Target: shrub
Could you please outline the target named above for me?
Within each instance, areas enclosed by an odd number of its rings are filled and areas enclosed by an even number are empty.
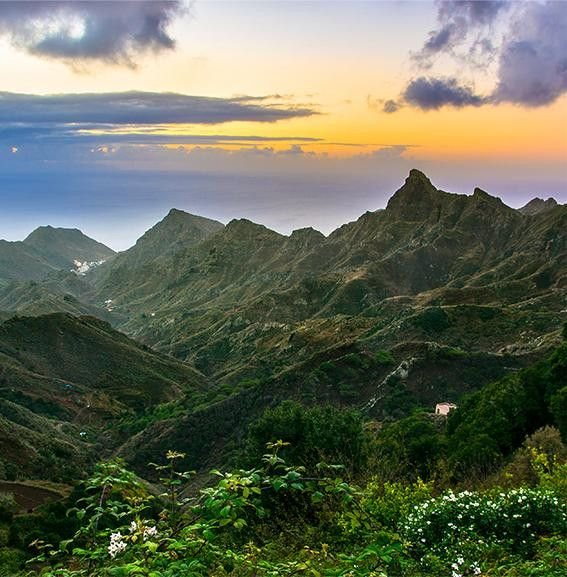
[[[258,461],[264,451],[266,444],[280,439],[289,444],[282,450],[282,456],[291,463],[313,469],[317,463],[324,461],[331,463],[342,463],[350,472],[357,473],[364,469],[368,461],[369,436],[365,431],[360,413],[354,410],[336,408],[331,406],[319,407],[305,407],[297,402],[287,401],[272,409],[268,409],[258,420],[251,424],[242,460],[247,465]]]
[[[530,555],[538,538],[556,533],[564,534],[567,529],[567,504],[560,501],[554,493],[548,490],[519,488],[513,490],[482,494],[466,491],[455,493],[450,491],[440,497],[434,498],[415,506],[413,511],[407,516],[403,528],[403,534],[411,542],[414,555],[421,557],[431,552],[447,560],[464,558],[464,564],[472,565],[492,547],[496,545],[513,554]]]
[[[390,351],[384,350],[382,349],[375,352],[373,358],[374,362],[379,365],[386,366],[393,364],[395,362],[393,356]]]

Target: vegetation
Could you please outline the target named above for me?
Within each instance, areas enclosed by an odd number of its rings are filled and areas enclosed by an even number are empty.
[[[0,575],[195,577],[469,577],[562,577],[566,573],[567,431],[567,344],[560,345],[564,289],[565,207],[557,206],[544,213],[522,214],[484,193],[470,197],[437,191],[424,175],[414,170],[383,212],[368,213],[326,237],[309,228],[284,236],[245,220],[222,224],[174,210],[126,252],[115,255],[77,231],[39,230],[23,243],[0,243],[0,309],[37,316],[13,316],[0,312]],[[80,248],[86,260],[110,257],[109,261],[82,277],[69,272],[70,261]],[[453,401],[459,406],[446,417],[431,413],[436,402]],[[68,482],[66,490],[43,486],[36,479]],[[145,346],[114,330],[113,325],[143,341]]]
[[[539,484],[532,488],[437,492],[431,483],[384,483],[376,477],[361,487],[345,481],[340,466],[320,464],[309,474],[304,467],[288,465],[280,453],[289,447],[282,441],[268,444],[269,453],[263,455],[261,467],[224,473],[213,471],[217,481],[193,494],[185,492],[193,474],[180,469],[186,455],[169,451],[165,463],[153,466],[160,476],[161,495],[155,492],[116,460],[99,464],[91,478],[81,488],[83,495],[67,513],[76,532],[55,544],[39,538],[32,543],[37,553],[21,574],[49,577],[122,576],[174,577],[178,575],[220,577],[289,577],[296,575],[327,577],[428,577],[541,575],[559,577],[566,568],[567,558],[559,547],[567,533],[567,505],[552,486]],[[13,575],[22,554],[17,550],[4,547],[0,551]],[[546,479],[557,481],[564,472],[557,471]]]

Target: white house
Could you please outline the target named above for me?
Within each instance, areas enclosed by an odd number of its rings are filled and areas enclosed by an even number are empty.
[[[443,415],[446,416],[452,410],[456,409],[457,405],[454,404],[449,402],[444,402],[436,404],[435,410],[435,414],[439,415]]]

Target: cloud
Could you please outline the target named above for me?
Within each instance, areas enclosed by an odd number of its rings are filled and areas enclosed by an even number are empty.
[[[434,57],[445,52],[455,55],[455,48],[469,43],[463,57],[469,59],[488,54],[494,49],[491,39],[491,27],[497,18],[512,5],[508,0],[439,0],[436,2],[438,9],[437,18],[439,27],[430,33],[428,38],[419,52],[413,55],[413,59],[422,67],[429,68]]]
[[[394,113],[398,111],[402,105],[398,102],[394,100],[390,99],[385,101],[382,109],[384,113],[390,114]]]
[[[396,112],[403,104],[399,102],[392,99],[387,100],[376,98],[369,94],[367,97],[367,105],[370,110],[377,111],[381,111],[390,114]]]
[[[65,124],[78,125],[82,124],[111,125],[190,124],[217,124],[235,121],[262,122],[274,122],[291,118],[311,116],[317,113],[314,109],[294,106],[278,106],[267,103],[258,103],[247,101],[241,98],[221,98],[165,93],[139,92],[67,94],[45,96],[0,92],[0,124],[7,126],[16,124],[44,126],[50,124]]]
[[[321,138],[299,136],[279,137],[252,135],[223,135],[185,134],[173,132],[164,133],[155,128],[150,131],[144,131],[137,127],[136,131],[127,133],[111,130],[102,133],[79,130],[65,126],[56,126],[42,127],[22,125],[20,126],[0,128],[0,144],[10,145],[15,142],[21,145],[85,145],[92,147],[107,145],[139,145],[156,146],[177,144],[182,145],[213,145],[217,144],[246,145],[263,142],[297,142],[313,144],[321,143]]]
[[[567,91],[567,2],[546,2],[542,4],[534,2],[526,5],[525,9],[513,22],[500,51],[498,74],[498,82],[493,96],[494,102],[509,102],[526,106],[542,106],[552,103]]]
[[[397,101],[388,101],[383,111],[389,113],[397,111],[399,107],[405,104],[425,110],[439,109],[444,106],[462,107],[511,103],[527,107],[545,106],[554,102],[567,92],[567,2],[549,0],[544,2],[474,1],[438,2],[438,14],[439,28],[430,34],[421,51],[413,57],[420,66],[428,68],[432,67],[432,57],[441,54],[449,54],[460,62],[462,72],[466,72],[467,67],[455,48],[468,45],[469,68],[474,65],[474,57],[480,57],[485,68],[496,58],[495,81],[494,89],[484,96],[479,95],[465,82],[457,78],[427,77],[419,76],[410,80]],[[497,18],[507,10],[509,17],[505,23],[502,41],[495,45],[493,26]],[[467,44],[473,33],[474,37],[472,43]]]
[[[407,86],[403,94],[403,101],[412,106],[425,110],[435,110],[445,106],[461,107],[468,106],[480,106],[485,102],[484,98],[474,93],[471,87],[459,84],[457,79],[453,78],[434,78],[420,77],[411,81]]]
[[[140,53],[170,50],[174,48],[175,42],[168,32],[168,25],[185,10],[185,4],[178,0],[145,1],[141,0],[117,1],[88,1],[52,0],[32,1],[0,1],[0,34],[9,38],[13,45],[32,54],[47,58],[60,59],[74,65],[91,61],[96,61],[133,66]]]

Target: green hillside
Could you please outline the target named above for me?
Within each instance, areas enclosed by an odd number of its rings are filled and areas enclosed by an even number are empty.
[[[199,242],[178,242],[177,226],[171,214],[145,236],[156,237],[169,249],[154,257],[151,250],[139,265],[136,246],[96,272],[96,302],[99,306],[111,298],[118,328],[152,346],[189,362],[215,379],[239,380],[258,377],[259,365],[285,367],[340,343],[361,340],[376,351],[410,341],[434,341],[444,345],[489,353],[545,351],[552,345],[565,318],[564,306],[567,242],[563,231],[567,228],[567,208],[559,205],[532,215],[523,214],[477,188],[472,196],[450,194],[436,189],[422,173],[414,170],[382,211],[367,214],[327,236],[306,228],[287,237],[246,220],[236,220]]]
[[[68,478],[71,470],[77,474],[85,462],[93,458],[98,450],[108,451],[115,442],[111,423],[126,416],[138,414],[156,405],[185,397],[208,388],[206,380],[189,366],[149,350],[115,331],[106,323],[93,317],[75,317],[65,313],[36,317],[15,317],[0,323],[0,389],[2,461],[5,475],[9,478],[28,476],[44,478]]]

